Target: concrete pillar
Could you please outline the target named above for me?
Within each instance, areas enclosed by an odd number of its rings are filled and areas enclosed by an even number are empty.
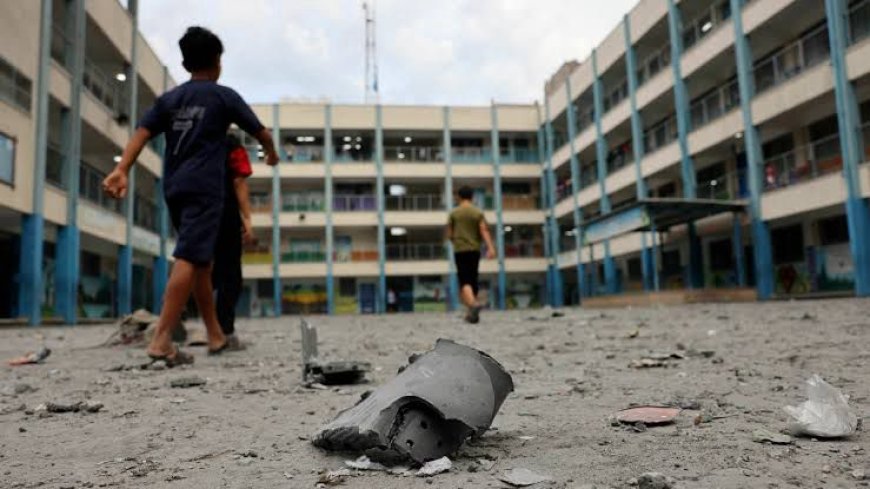
[[[333,185],[332,168],[333,160],[332,113],[332,105],[328,103],[325,107],[324,152],[325,178],[324,183],[326,226],[326,273],[327,311],[329,315],[335,315],[335,303],[334,252],[333,197]]]
[[[500,310],[506,310],[506,288],[505,253],[502,192],[502,187],[500,165],[500,139],[498,125],[498,110],[494,101],[491,106],[491,140],[493,172],[494,176],[493,187],[494,185],[494,202],[496,218],[496,242],[498,262],[498,286],[497,305]]]

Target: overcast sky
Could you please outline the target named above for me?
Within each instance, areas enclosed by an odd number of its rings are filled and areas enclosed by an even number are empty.
[[[377,37],[381,102],[405,104],[487,104],[492,100],[503,103],[528,103],[542,98],[544,81],[567,59],[582,60],[621,20],[637,0],[377,0]],[[249,102],[273,102],[285,99],[328,99],[337,103],[361,103],[364,98],[364,17],[361,0],[141,0],[140,5],[140,28],[177,81],[187,77],[180,63],[177,41],[188,25],[203,25],[215,31],[225,43],[223,83],[237,89]]]

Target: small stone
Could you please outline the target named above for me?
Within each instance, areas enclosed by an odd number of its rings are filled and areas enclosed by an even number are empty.
[[[650,473],[645,473],[638,477],[637,482],[639,489],[672,489],[674,482],[671,478],[666,476],[663,474],[655,472],[648,472]]]
[[[866,471],[863,469],[856,469],[851,472],[851,476],[855,479],[858,480],[862,480],[866,479]]]
[[[823,473],[827,474],[831,473],[832,469],[830,465],[824,465],[821,470],[822,470]]]
[[[150,369],[148,370],[159,371],[166,370],[168,366],[167,367],[167,363],[163,360],[157,360],[150,364],[148,368]]]
[[[24,433],[27,432],[27,429],[23,427],[19,427],[18,430],[20,433]]]
[[[205,385],[207,383],[206,379],[196,376],[191,376],[189,377],[184,377],[173,379],[170,383],[171,388],[188,388]]]
[[[88,413],[95,413],[100,411],[104,407],[103,403],[90,400],[80,404],[80,409]]]
[[[773,444],[782,445],[792,444],[793,442],[792,437],[784,434],[776,433],[763,429],[760,429],[753,431],[752,438],[753,442],[760,443],[768,442]]]

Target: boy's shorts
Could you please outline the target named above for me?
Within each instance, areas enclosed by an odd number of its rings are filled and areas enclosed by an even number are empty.
[[[172,222],[178,236],[176,246],[173,255],[176,259],[182,259],[190,262],[197,266],[207,266],[213,261],[216,243],[220,227],[223,204],[220,199],[199,195],[184,195],[167,199],[167,205]]]
[[[469,251],[467,252],[458,252],[454,253],[454,260],[456,265],[458,282],[459,282],[460,289],[466,285],[471,286],[475,296],[479,291],[479,264],[481,256],[480,251]]]

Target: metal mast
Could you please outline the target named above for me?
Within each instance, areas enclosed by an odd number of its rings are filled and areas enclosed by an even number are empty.
[[[375,2],[372,0],[371,5],[367,1],[362,4],[365,15],[365,73],[364,77],[365,91],[365,103],[379,102],[378,78],[378,71],[376,37]]]

